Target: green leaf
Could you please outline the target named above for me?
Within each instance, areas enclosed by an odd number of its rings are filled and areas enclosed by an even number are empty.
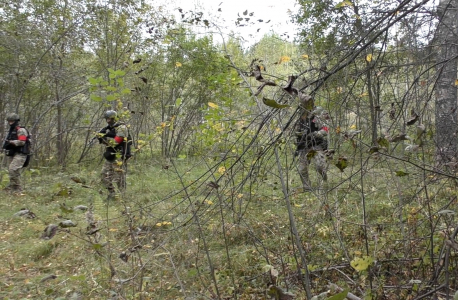
[[[403,171],[396,171],[396,176],[401,177],[403,177],[408,175],[410,174]]]
[[[113,101],[117,99],[117,95],[115,94],[111,95],[107,95],[106,100],[109,101]]]
[[[327,299],[328,300],[343,300],[347,297],[349,290],[350,289],[345,289],[345,290]]]
[[[91,93],[90,98],[94,101],[98,102],[102,101],[102,98],[99,96],[92,94]]]
[[[176,101],[175,105],[178,107],[181,105],[182,101],[182,99],[181,98],[177,98]]]
[[[114,75],[115,74],[120,77],[124,76],[126,74],[125,71],[119,69],[119,70],[114,71]]]
[[[352,260],[350,264],[354,269],[358,271],[362,271],[367,270],[370,265],[374,262],[374,259],[372,257],[368,256],[364,256],[362,257],[357,257]]]
[[[126,95],[127,94],[131,94],[131,90],[127,88],[123,89],[121,92],[121,94]]]
[[[95,78],[90,77],[88,80],[89,80],[89,83],[93,85],[97,85],[99,82],[99,80]]]
[[[277,109],[281,109],[290,107],[289,105],[285,104],[280,104],[278,103],[274,100],[268,99],[263,97],[263,99],[262,99],[264,104],[270,107],[277,108]]]
[[[105,88],[107,91],[114,91],[112,92],[117,91],[117,88],[112,86],[111,86],[109,86]]]
[[[344,169],[348,166],[348,162],[347,158],[343,157],[340,157],[335,165],[336,165],[337,169],[338,168],[342,173]]]
[[[380,136],[377,140],[378,145],[382,147],[388,148],[389,146],[389,141],[385,138],[381,137]]]

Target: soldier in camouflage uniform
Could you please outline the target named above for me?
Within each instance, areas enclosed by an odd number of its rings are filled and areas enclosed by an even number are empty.
[[[116,196],[116,189],[113,183],[116,183],[119,191],[124,191],[126,187],[126,174],[125,162],[128,157],[126,155],[127,148],[126,143],[128,135],[128,130],[126,125],[121,122],[117,122],[117,112],[109,109],[104,115],[108,125],[101,130],[98,135],[99,142],[106,146],[104,154],[105,161],[101,172],[102,178],[102,182],[108,191],[108,196],[107,200],[114,200]]]
[[[28,138],[28,131],[23,127],[19,126],[20,117],[14,113],[7,114],[7,121],[10,126],[8,134],[6,137],[2,147],[8,159],[9,184],[4,190],[20,193],[22,191],[21,180],[21,171],[27,159],[27,154],[29,154],[29,150],[27,146]]]
[[[296,125],[296,134],[297,140],[296,144],[297,148],[295,153],[298,158],[298,169],[303,186],[304,191],[311,191],[311,185],[309,175],[309,166],[312,160],[314,160],[316,170],[322,177],[323,181],[327,181],[327,174],[328,164],[326,158],[326,152],[328,148],[327,133],[328,135],[328,128],[323,122],[330,117],[328,115],[321,107],[317,107],[312,112],[308,113],[306,112],[301,116]]]

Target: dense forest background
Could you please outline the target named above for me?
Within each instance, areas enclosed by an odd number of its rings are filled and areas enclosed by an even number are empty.
[[[286,41],[283,34],[270,33],[254,44],[248,37],[224,33],[217,17],[204,10],[171,12],[165,7],[142,1],[81,1],[28,0],[0,2],[0,119],[4,120],[9,112],[17,112],[33,137],[34,152],[31,164],[22,174],[30,189],[24,201],[2,194],[2,211],[9,212],[26,207],[42,214],[38,221],[5,217],[2,226],[7,240],[12,227],[26,228],[29,254],[21,250],[21,239],[7,241],[3,249],[9,259],[4,268],[4,299],[109,299],[346,299],[452,299],[458,289],[456,225],[458,40],[457,0],[354,1],[300,0],[290,18],[298,27],[295,42]],[[330,113],[328,142],[335,155],[329,158],[329,182],[323,183],[313,174],[314,191],[303,193],[296,168],[294,125],[300,113],[299,105],[303,96],[312,99],[310,109],[319,105]],[[103,111],[116,109],[134,137],[135,155],[128,163],[128,190],[117,205],[104,204],[97,190],[103,148],[93,141],[94,134],[104,126]],[[75,242],[56,242],[52,235],[40,240],[36,234],[61,219],[80,219],[78,228],[59,227],[58,234]],[[242,8],[236,26],[263,26],[267,21]],[[69,273],[43,279],[48,262],[73,268]],[[20,277],[14,261],[35,266],[35,273]],[[87,206],[86,215],[77,215],[70,202]],[[4,159],[1,185],[8,184]],[[4,138],[8,124],[0,122],[0,136]],[[58,280],[62,285],[52,286],[49,280]]]

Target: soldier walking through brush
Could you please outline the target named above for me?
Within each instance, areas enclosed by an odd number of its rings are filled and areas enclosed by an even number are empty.
[[[328,129],[324,122],[330,115],[320,107],[316,107],[311,113],[304,112],[296,124],[296,135],[297,139],[296,146],[296,151],[295,155],[298,156],[298,169],[303,186],[305,192],[312,190],[309,175],[309,166],[312,160],[314,160],[316,170],[321,176],[323,181],[327,181],[327,174],[328,164],[326,158],[326,152],[328,148],[328,143],[327,139]]]
[[[18,193],[22,192],[21,179],[21,169],[26,166],[27,166],[30,152],[30,145],[29,134],[26,128],[19,126],[20,117],[15,113],[11,113],[7,115],[7,120],[10,127],[2,147],[8,159],[9,184],[4,190]]]
[[[106,146],[105,151],[103,155],[105,160],[101,173],[102,177],[102,182],[108,191],[107,201],[114,200],[116,197],[116,189],[114,183],[117,185],[119,191],[124,191],[126,187],[126,169],[125,164],[127,159],[131,156],[130,151],[130,147],[128,139],[129,135],[127,126],[122,122],[118,122],[117,112],[113,110],[109,110],[105,112],[104,117],[108,125],[98,132],[98,141]]]

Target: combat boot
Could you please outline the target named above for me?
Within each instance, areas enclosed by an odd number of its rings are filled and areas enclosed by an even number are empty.
[[[5,192],[14,193],[22,193],[22,188],[20,186],[16,185],[9,185],[3,189]]]

